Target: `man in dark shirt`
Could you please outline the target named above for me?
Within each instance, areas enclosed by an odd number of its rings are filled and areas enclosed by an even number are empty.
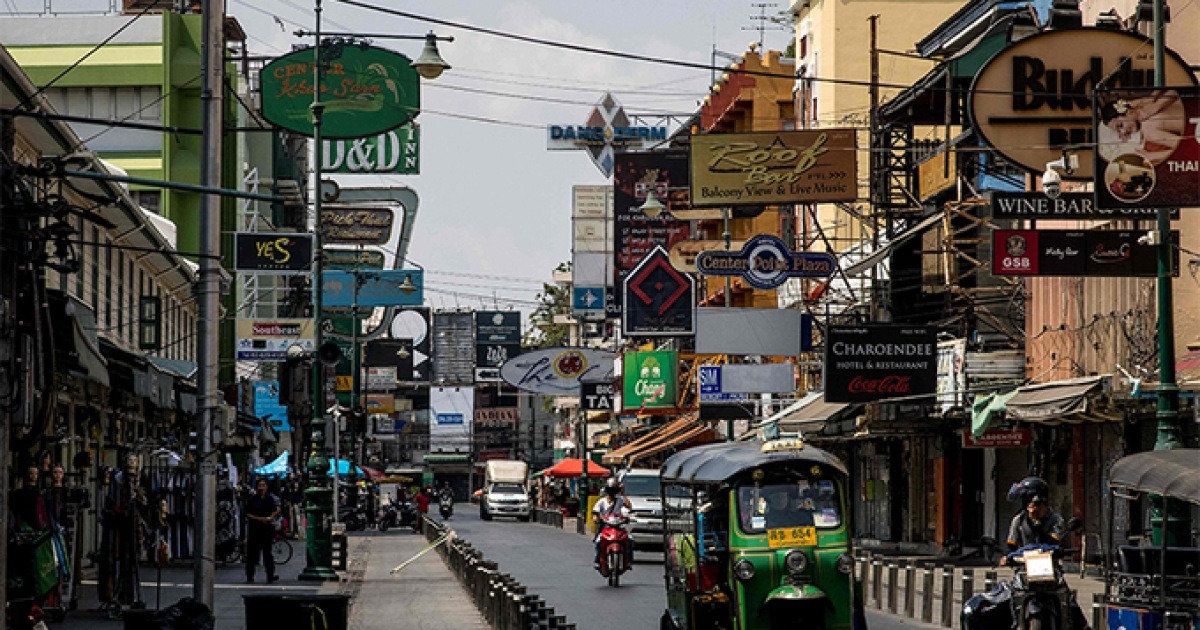
[[[260,553],[269,584],[279,579],[275,572],[275,565],[271,550],[275,533],[275,520],[280,514],[280,501],[268,491],[268,485],[266,479],[258,479],[256,486],[256,492],[246,501],[245,508],[248,523],[247,532],[247,546],[246,569],[247,583],[253,583],[256,566]]]

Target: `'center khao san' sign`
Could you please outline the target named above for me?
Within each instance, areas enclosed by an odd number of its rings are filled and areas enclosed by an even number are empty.
[[[386,49],[370,46],[328,44],[323,47],[325,60],[320,89],[321,100],[325,107],[321,134],[328,139],[357,138],[381,134],[413,120],[419,112],[419,75],[406,56]],[[314,71],[315,51],[308,47],[277,58],[261,70],[262,114],[272,124],[306,136],[314,136],[311,108],[315,91]]]
[[[691,136],[690,147],[690,183],[691,205],[695,207],[765,205],[779,204],[854,201],[858,196],[855,131],[848,129],[828,129],[816,131],[790,131],[747,133],[722,133]]]

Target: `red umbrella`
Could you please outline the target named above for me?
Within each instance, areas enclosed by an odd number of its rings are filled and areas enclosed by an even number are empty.
[[[583,472],[583,461],[577,458],[567,458],[557,463],[553,466],[543,471],[544,476],[558,478],[570,478],[581,477]],[[590,461],[586,462],[588,477],[606,477],[610,475],[610,471],[596,463]]]
[[[369,480],[374,481],[384,478],[386,476],[384,472],[370,467],[362,466],[361,469],[366,475]]]

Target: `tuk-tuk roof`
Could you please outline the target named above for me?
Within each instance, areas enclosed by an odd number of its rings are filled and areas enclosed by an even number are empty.
[[[1173,450],[1144,452],[1127,456],[1114,463],[1110,472],[1109,487],[1140,492],[1147,492],[1200,505],[1200,449],[1177,449]]]
[[[667,460],[661,468],[660,479],[665,482],[688,485],[697,484],[720,483],[742,472],[755,467],[778,462],[795,461],[817,463],[834,468],[844,475],[847,471],[843,463],[835,456],[823,450],[806,445],[801,448],[791,448],[764,452],[764,443],[756,441],[709,444],[688,449],[675,454]]]

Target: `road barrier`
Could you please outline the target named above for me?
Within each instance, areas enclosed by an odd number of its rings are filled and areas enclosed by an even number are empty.
[[[535,507],[532,511],[532,521],[536,523],[557,527],[561,529],[564,525],[563,512],[558,509],[554,509]]]
[[[956,568],[929,558],[894,558],[859,549],[856,553],[856,574],[863,583],[864,605],[885,612],[902,616],[929,624],[939,624],[945,628],[960,628],[962,604],[976,593],[989,591],[998,584],[999,578],[995,570],[976,571],[970,568]],[[1092,604],[1092,630],[1105,630],[1102,594],[1090,591],[1103,587],[1099,584],[1073,583],[1072,588],[1078,590],[1078,599],[1082,604],[1090,599]]]
[[[443,560],[467,590],[477,608],[490,626],[496,630],[575,630],[575,624],[567,622],[565,616],[559,615],[538,596],[527,592],[526,588],[510,575],[500,572],[497,563],[485,559],[481,551],[474,549],[470,542],[456,537],[435,548]],[[424,534],[429,541],[434,542],[448,533],[448,528],[443,523],[424,518]]]

